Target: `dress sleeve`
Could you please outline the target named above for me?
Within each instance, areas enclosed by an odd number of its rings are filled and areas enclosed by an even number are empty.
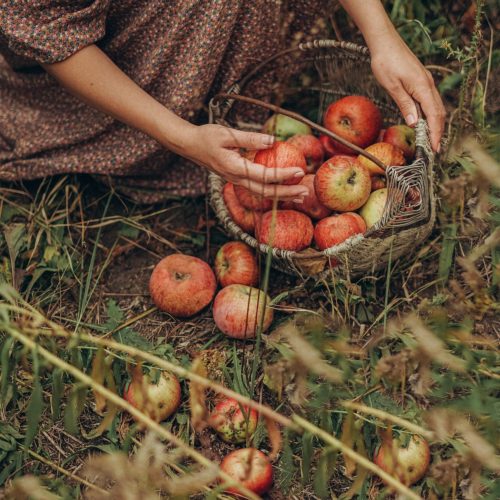
[[[79,50],[100,40],[105,35],[105,23],[110,0],[0,0],[0,38],[4,39],[8,48],[13,52],[23,57],[42,63],[52,63],[59,62],[69,57]]]

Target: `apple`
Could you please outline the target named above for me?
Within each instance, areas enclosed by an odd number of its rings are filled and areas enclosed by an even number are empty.
[[[382,119],[381,114],[377,106],[369,99],[363,96],[351,95],[340,99],[329,105],[324,115],[324,126],[341,137],[362,148],[364,148],[373,143],[376,139],[382,126]],[[335,141],[333,141],[335,147],[342,152],[350,152],[351,149]]]
[[[258,151],[255,156],[254,163],[260,164],[266,167],[275,169],[280,168],[295,167],[299,167],[306,173],[307,167],[307,163],[303,153],[298,147],[289,142],[275,141],[275,143],[269,148]],[[282,182],[280,183],[284,185],[292,185],[300,183],[301,177],[295,177]]]
[[[157,422],[163,421],[176,411],[180,404],[181,398],[181,387],[179,381],[175,375],[162,371],[156,383],[147,375],[141,375],[137,377],[134,372],[132,379],[127,388],[124,394],[124,399],[136,408],[140,410],[153,420]]]
[[[216,276],[221,286],[224,287],[233,284],[241,284],[251,286],[256,286],[259,278],[259,271],[256,257],[253,251],[249,246],[242,242],[233,241],[225,244],[219,249],[216,255],[214,268]]]
[[[287,202],[283,202],[279,208],[295,210],[304,213],[310,217],[317,220],[322,219],[331,214],[331,210],[327,207],[321,204],[317,198],[314,186],[314,182],[315,174],[306,174],[300,183],[308,188],[309,194],[303,198],[303,203]]]
[[[383,127],[380,131],[376,140],[376,142],[383,142],[383,138],[386,131],[385,127],[384,129]]]
[[[384,441],[377,451],[374,457],[375,464],[388,473],[396,477],[404,484],[409,486],[420,480],[425,474],[428,468],[430,461],[430,451],[428,443],[421,437],[417,435],[412,435],[407,446],[403,447],[398,439],[391,439]]]
[[[343,242],[352,236],[366,232],[366,225],[362,217],[355,213],[347,212],[340,214],[330,216],[319,221],[316,226],[314,232],[314,240],[319,249],[322,250],[335,246]]]
[[[226,456],[222,461],[219,468],[234,479],[238,481],[245,487],[257,495],[261,495],[267,492],[271,488],[273,481],[273,472],[271,463],[265,454],[254,448],[245,448],[235,450]],[[229,487],[225,492],[240,495],[238,487]]]
[[[387,188],[382,188],[371,193],[367,201],[361,209],[359,213],[364,220],[366,224],[367,229],[371,228],[377,222],[380,220],[383,214],[387,198],[387,194],[388,192]]]
[[[256,194],[252,192],[248,189],[242,186],[234,185],[234,191],[236,198],[243,207],[248,210],[255,211],[266,211],[271,209],[273,204],[273,200],[269,198],[265,198],[261,195]]]
[[[223,288],[217,295],[214,301],[213,308],[213,318],[218,328],[229,337],[240,339],[250,339],[255,337],[258,328],[262,322],[262,332],[266,331],[272,323],[273,317],[273,311],[268,305],[271,301],[270,297],[260,290],[246,285],[240,285],[234,284]]]
[[[313,134],[311,128],[307,125],[293,118],[280,114],[274,114],[265,123],[262,129],[262,132],[275,136],[278,140],[283,141],[295,135]]]
[[[239,402],[232,398],[228,398],[218,402],[210,416],[210,424],[224,442],[236,444],[243,443],[254,434],[257,427],[258,419],[258,415],[257,411],[246,406],[242,406]]]
[[[334,142],[333,141],[329,136],[323,134],[319,136],[319,140],[321,143],[327,159],[332,157],[333,156],[341,153],[335,146]]]
[[[385,188],[387,184],[387,180],[385,176],[372,176],[371,179],[371,190],[374,191],[380,189]]]
[[[312,135],[304,135],[302,134],[293,136],[287,140],[287,142],[297,147],[303,154],[307,163],[307,173],[314,173],[317,168],[322,164],[324,156],[324,151],[323,146],[319,139]]]
[[[211,302],[216,290],[216,279],[214,273],[207,263],[196,257],[180,254],[172,254],[161,260],[155,267],[150,277],[149,288],[152,299],[158,308],[176,317],[189,317],[199,312]]]
[[[320,202],[327,207],[336,211],[352,211],[361,207],[367,200],[371,190],[371,184],[370,175],[367,169],[363,166],[353,157],[342,155],[338,155],[333,157],[325,162],[318,170],[315,176],[314,183],[316,194]]]
[[[260,220],[256,223],[256,239],[261,243],[267,244],[275,248],[294,251],[299,251],[309,247],[312,241],[314,228],[311,219],[303,213],[293,210],[278,210],[274,211],[265,212]]]
[[[235,186],[229,182],[224,185],[223,192],[223,198],[229,213],[234,222],[247,233],[253,234],[255,229],[255,215],[254,211],[244,207],[240,202],[235,193]]]
[[[383,142],[379,142],[367,147],[365,150],[374,156],[388,166],[401,166],[405,164],[405,159],[402,151],[398,148],[390,144]],[[383,169],[367,158],[362,155],[358,155],[358,161],[367,168],[371,175],[381,175],[385,173]]]
[[[404,124],[390,126],[385,132],[382,141],[393,145],[401,150],[407,160],[412,160],[415,155],[415,133],[414,129]]]

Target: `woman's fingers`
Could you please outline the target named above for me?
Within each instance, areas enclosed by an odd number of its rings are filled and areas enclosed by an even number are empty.
[[[416,106],[415,102],[405,89],[400,83],[391,88],[388,89],[391,96],[394,100],[401,111],[406,121],[407,125],[412,126],[416,124],[418,115]]]
[[[253,193],[261,196],[265,198],[271,198],[269,199],[277,198],[281,200],[292,200],[301,201],[308,193],[307,186],[299,185],[264,184],[248,179],[238,183],[247,188]]]
[[[432,147],[434,151],[439,151],[441,138],[443,133],[445,121],[445,110],[441,99],[438,92],[432,84],[427,86],[421,86],[417,88],[414,94],[414,98],[420,103],[424,114],[428,122]]]
[[[266,149],[273,145],[275,138],[271,135],[252,132],[247,132],[225,127],[222,138],[222,146],[227,147],[243,148],[252,150],[259,149]]]

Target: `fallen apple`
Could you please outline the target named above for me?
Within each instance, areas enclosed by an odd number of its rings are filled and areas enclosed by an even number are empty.
[[[127,388],[124,394],[124,399],[136,408],[140,410],[153,420],[157,422],[163,421],[171,415],[179,407],[181,398],[181,389],[179,381],[175,375],[165,372],[161,372],[156,383],[147,374],[137,376],[135,371],[132,379]]]
[[[406,125],[402,124],[400,125],[396,125],[389,127],[385,132],[382,141],[393,145],[401,150],[407,160],[412,160],[415,155],[415,133],[414,129]]]
[[[369,99],[363,96],[355,95],[351,95],[340,99],[329,105],[324,116],[324,126],[331,131],[355,145],[364,148],[373,143],[376,139],[382,126],[382,119],[381,114],[377,106]],[[352,150],[337,141],[333,141],[335,148],[343,152],[352,152]]]
[[[257,427],[258,419],[258,415],[257,411],[246,406],[242,406],[239,402],[231,398],[227,398],[219,402],[215,407],[210,416],[210,425],[225,442],[235,444],[243,443],[254,434]]]
[[[262,332],[265,332],[271,324],[273,319],[273,311],[269,306],[271,300],[269,296],[259,289],[244,285],[234,285],[227,286],[218,292],[213,305],[213,316],[215,323],[219,329],[229,337],[240,339],[250,339],[254,338],[259,327],[262,326]]]
[[[273,481],[273,472],[271,463],[265,454],[254,448],[244,448],[233,451],[224,458],[220,466],[221,470],[239,482],[245,487],[254,493],[260,495],[264,494],[271,488]],[[226,492],[238,495],[240,490],[236,487],[228,487]]]
[[[367,200],[371,190],[371,184],[370,175],[367,169],[363,166],[354,158],[350,156],[339,155],[333,157],[325,162],[317,171],[314,182],[315,190],[318,199],[322,204],[331,209],[337,211],[351,211],[360,208]]]
[[[403,447],[399,440],[395,439],[384,441],[377,451],[374,457],[375,464],[388,473],[396,477],[404,484],[409,486],[420,480],[425,474],[428,468],[430,461],[430,451],[428,443],[421,437],[413,434],[410,438],[407,446]]]
[[[368,229],[375,225],[381,218],[383,214],[386,203],[388,191],[386,187],[372,192],[364,206],[361,209],[359,213],[364,220]]]
[[[254,252],[249,246],[242,242],[233,241],[225,244],[219,249],[216,255],[214,268],[216,276],[221,286],[224,287],[233,284],[241,284],[251,286],[256,286],[259,278],[259,273],[257,260]]]
[[[405,164],[405,159],[402,151],[398,148],[390,144],[383,142],[379,142],[369,146],[364,150],[370,153],[385,164],[387,166],[401,166]],[[381,175],[385,174],[385,170],[380,167],[363,155],[358,155],[358,161],[367,168],[371,175]]]
[[[322,250],[338,245],[354,235],[366,232],[366,225],[362,217],[355,213],[348,212],[324,218],[317,223],[314,232],[314,240],[319,249]]]
[[[312,221],[308,216],[295,210],[275,210],[264,213],[261,219],[257,221],[256,228],[256,239],[260,242],[276,248],[294,251],[299,251],[309,247],[312,241],[314,231]]]
[[[312,135],[304,135],[302,134],[293,136],[287,140],[287,142],[297,147],[305,157],[307,165],[306,169],[307,173],[314,173],[318,167],[322,164],[324,156],[324,150],[322,144],[319,139]]]
[[[244,231],[249,234],[253,234],[255,229],[255,212],[243,206],[238,199],[235,193],[234,186],[233,184],[228,182],[224,185],[223,192],[223,198],[229,213],[234,222]]]
[[[151,297],[158,308],[176,317],[189,317],[199,312],[211,302],[216,289],[216,278],[210,266],[199,258],[182,254],[172,254],[161,260],[155,267],[151,275],[149,285]]]
[[[312,134],[311,128],[307,125],[293,118],[280,114],[274,114],[265,123],[262,129],[262,132],[275,136],[278,140],[283,141],[295,135],[304,134]]]

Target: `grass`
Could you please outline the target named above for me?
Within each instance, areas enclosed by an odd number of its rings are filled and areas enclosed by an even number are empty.
[[[181,322],[152,308],[146,285],[155,262],[174,250],[210,259],[227,237],[207,214],[204,200],[173,200],[159,207],[138,207],[88,180],[69,176],[1,187],[0,209],[0,493],[15,498],[91,498],[224,497],[214,464],[233,448],[220,441],[204,424],[218,392],[232,394],[261,411],[261,421],[250,443],[277,456],[271,498],[382,498],[393,495],[393,487],[411,498],[496,498],[500,497],[498,446],[498,285],[499,279],[497,103],[493,84],[499,52],[489,43],[496,5],[479,1],[476,13],[467,11],[469,4],[395,0],[385,4],[397,27],[417,53],[434,67],[449,111],[448,145],[440,163],[436,187],[439,193],[438,222],[430,238],[410,257],[392,262],[386,271],[351,282],[333,278],[317,284],[281,275],[262,258],[261,287],[269,290],[277,315],[272,331],[245,345],[225,338],[216,329],[209,311]],[[146,369],[158,368],[176,372],[183,383],[183,404],[176,414],[160,426],[119,398],[137,364]],[[426,437],[431,445],[432,465],[425,478],[408,491],[399,481],[383,476],[370,459],[388,428],[405,440],[413,432]],[[355,38],[351,28],[335,10],[336,31],[343,37]]]

